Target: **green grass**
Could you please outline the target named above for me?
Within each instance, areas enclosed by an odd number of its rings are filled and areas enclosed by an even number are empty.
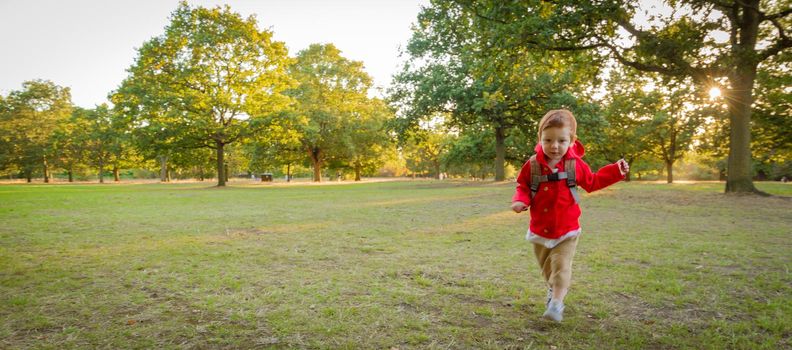
[[[2,185],[0,194],[0,348],[493,348],[550,348],[775,349],[792,347],[792,279],[790,275],[792,203],[788,198],[722,195],[722,183],[668,185],[624,183],[583,197],[583,227],[563,324],[542,321],[545,291],[530,245],[523,238],[529,216],[508,211],[513,184],[416,181],[327,186],[234,186],[221,190],[206,184],[166,185]],[[760,190],[783,195],[792,195],[791,184],[758,183]]]

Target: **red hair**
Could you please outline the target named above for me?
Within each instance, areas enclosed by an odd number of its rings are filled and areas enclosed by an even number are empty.
[[[576,140],[576,129],[577,125],[575,117],[569,110],[563,109],[559,109],[555,110],[552,110],[546,113],[539,122],[538,135],[538,141],[541,142],[541,137],[542,131],[548,128],[557,127],[561,128],[564,127],[569,127],[571,133],[572,141]]]

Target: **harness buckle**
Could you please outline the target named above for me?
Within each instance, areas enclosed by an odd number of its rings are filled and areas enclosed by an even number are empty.
[[[559,181],[559,173],[552,173],[547,175],[547,180],[550,181]]]

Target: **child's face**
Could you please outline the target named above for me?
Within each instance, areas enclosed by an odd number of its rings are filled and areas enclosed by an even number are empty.
[[[551,127],[545,129],[542,131],[541,144],[543,152],[552,160],[560,160],[566,153],[572,142],[573,143],[571,129],[568,127]]]

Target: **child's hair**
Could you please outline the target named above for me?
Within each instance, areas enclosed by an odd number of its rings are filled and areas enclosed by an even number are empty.
[[[574,115],[569,110],[563,109],[558,109],[556,110],[552,110],[546,113],[539,122],[538,135],[538,141],[541,142],[542,131],[545,129],[555,127],[569,127],[571,132],[572,141],[576,140],[576,128],[577,124]]]

